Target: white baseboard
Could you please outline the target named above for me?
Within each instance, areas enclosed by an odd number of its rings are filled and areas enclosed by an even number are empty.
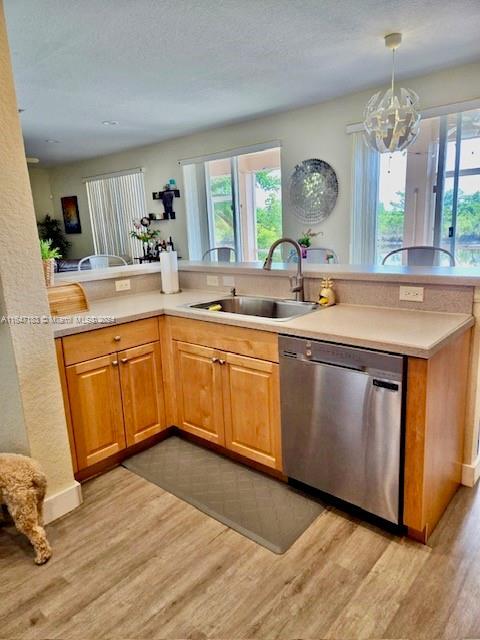
[[[468,464],[462,464],[462,484],[469,487],[473,487],[476,483],[480,477],[480,453],[476,459],[474,463],[470,465]]]
[[[75,481],[73,485],[63,490],[46,498],[44,504],[44,523],[47,524],[57,519],[78,507],[82,502],[82,496],[81,487],[79,483]]]

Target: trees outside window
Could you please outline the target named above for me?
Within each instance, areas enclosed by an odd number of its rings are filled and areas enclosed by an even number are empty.
[[[281,171],[280,166],[280,148],[273,148],[205,162],[205,170],[209,248],[228,247],[235,249],[237,260],[256,261],[264,259],[271,244],[282,235]]]
[[[282,236],[282,215],[281,192],[281,178],[279,169],[264,170],[255,172],[255,196],[256,236],[257,260],[264,260],[272,243]],[[280,255],[274,255],[274,260],[280,260]]]
[[[403,246],[428,245],[442,246],[453,254],[458,266],[480,266],[480,109],[422,120],[419,138],[406,152],[381,155],[379,161],[378,199],[376,222],[376,262],[380,264],[387,253]],[[389,259],[389,264],[401,263],[402,255],[398,254]]]

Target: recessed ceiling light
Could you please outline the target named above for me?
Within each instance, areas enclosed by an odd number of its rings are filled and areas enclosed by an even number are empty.
[[[111,126],[118,125],[119,123],[118,121],[114,120],[104,120],[106,121],[102,121],[102,124],[106,126]]]
[[[46,139],[45,141],[46,143],[55,144],[60,142],[59,140],[55,139]]]

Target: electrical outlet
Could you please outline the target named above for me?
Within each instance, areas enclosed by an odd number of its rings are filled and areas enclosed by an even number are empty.
[[[231,287],[235,285],[235,281],[233,276],[223,276],[223,286],[227,286]]]
[[[115,283],[115,288],[117,292],[130,290],[131,286],[130,279],[124,279],[120,280],[116,280]]]
[[[419,302],[423,302],[424,298],[424,287],[418,287],[400,286],[399,299],[405,301]]]
[[[219,280],[218,276],[208,275],[207,274],[206,283],[207,281],[207,286],[211,286],[218,287],[219,285]]]

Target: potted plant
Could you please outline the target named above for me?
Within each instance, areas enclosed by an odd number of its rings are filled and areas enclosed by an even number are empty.
[[[298,240],[298,242],[302,248],[302,258],[306,258],[307,254],[307,250],[311,245],[311,239],[318,235],[318,233],[313,232],[311,228],[307,229],[309,230],[304,231],[302,235]]]
[[[52,246],[52,241],[50,238],[45,240],[40,240],[40,248],[45,278],[46,286],[49,287],[53,286],[55,265],[55,260],[62,257],[58,248]]]
[[[142,242],[143,252],[145,258],[149,256],[150,242],[160,235],[160,231],[149,228],[150,222],[148,218],[142,218],[142,221],[134,220],[134,230],[130,232],[130,236]]]
[[[47,214],[42,221],[37,223],[39,238],[43,240],[51,239],[53,246],[58,248],[63,258],[67,257],[69,248],[71,247],[71,243],[66,238],[63,232],[59,221]]]

